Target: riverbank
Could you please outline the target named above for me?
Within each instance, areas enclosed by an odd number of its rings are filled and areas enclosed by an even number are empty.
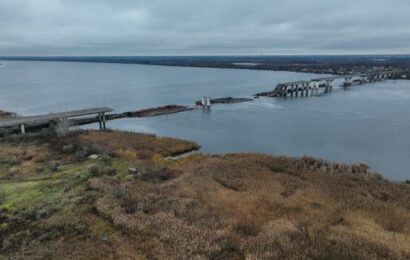
[[[375,71],[388,70],[402,70],[403,74],[397,77],[400,79],[410,79],[410,58],[406,55],[347,55],[340,56],[336,55],[308,56],[310,55],[290,56],[273,56],[267,55],[265,56],[161,56],[149,57],[149,56],[97,57],[0,57],[0,59],[7,60],[38,61],[90,62],[99,63],[133,64],[150,65],[189,67],[210,68],[233,69],[261,70],[274,71],[287,71],[308,73],[341,75],[356,74],[370,74]]]
[[[102,258],[155,258],[159,259],[226,258],[240,259],[251,258],[323,258],[406,259],[410,257],[410,184],[386,181],[379,174],[369,173],[367,165],[344,165],[308,157],[298,158],[272,156],[254,153],[218,155],[195,154],[175,160],[168,160],[167,157],[198,149],[198,145],[192,142],[143,134],[111,131],[80,131],[61,138],[47,132],[34,135],[8,137],[0,142],[0,227],[1,255],[5,257],[28,258],[74,258],[79,259]]]

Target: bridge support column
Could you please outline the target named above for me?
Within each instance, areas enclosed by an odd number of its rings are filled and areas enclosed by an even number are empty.
[[[102,113],[102,118],[103,130],[106,130],[106,118],[105,113]]]
[[[312,96],[316,96],[318,93],[318,83],[316,82],[312,82],[311,85],[312,85],[311,88],[311,94]]]
[[[325,93],[328,93],[330,88],[330,81],[328,80],[326,80],[325,87]]]
[[[101,113],[98,113],[98,115],[99,129],[102,130],[103,128],[102,121],[102,117]]]
[[[351,81],[352,77],[345,77],[344,86],[351,86]]]

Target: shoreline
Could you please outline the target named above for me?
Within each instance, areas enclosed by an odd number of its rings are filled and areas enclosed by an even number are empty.
[[[260,154],[298,159],[307,158],[313,158],[322,162],[323,163],[323,167],[322,171],[331,174],[338,171],[342,168],[344,172],[356,172],[355,168],[359,167],[366,168],[366,172],[370,175],[379,176],[383,179],[393,182],[402,183],[410,182],[410,178],[401,180],[394,180],[389,178],[382,173],[374,170],[368,165],[361,162],[351,163],[329,160],[322,158],[311,157],[307,155],[295,157],[284,154],[282,155],[275,155],[273,154],[260,152]],[[134,111],[107,115],[107,120],[113,120],[129,118],[156,117],[176,113],[185,112],[200,108],[199,106],[193,107],[189,107],[173,105],[169,105],[159,107],[146,109],[142,109]],[[189,156],[192,154],[201,153],[201,145],[194,147],[196,148],[179,151],[174,154],[170,154],[167,159],[171,160],[175,160]],[[247,102],[253,99],[239,98],[233,98],[229,97],[227,98],[212,99],[214,104],[233,104],[243,102]],[[98,122],[98,117],[86,117],[81,119],[70,119],[72,126],[78,126],[92,124]],[[31,127],[26,127],[28,136],[34,136],[41,133],[41,131],[51,128],[48,124]],[[0,111],[0,120],[14,118],[17,114],[1,110]],[[20,129],[15,129],[11,131],[3,131],[0,137],[0,139],[6,139],[11,135],[19,134]],[[210,154],[211,155],[220,156],[232,154],[241,154],[247,152],[236,151],[238,152],[234,152]],[[130,133],[141,134],[156,135],[153,133],[143,133],[132,131]],[[105,131],[112,132],[123,132],[120,130],[114,130],[109,128]],[[164,138],[172,138],[174,137],[162,136]],[[79,130],[69,130],[69,132],[75,131]],[[5,117],[1,117],[2,113]]]
[[[406,77],[402,80],[410,80],[410,57],[404,60],[391,58],[380,61],[380,60],[360,58],[354,59],[354,55],[350,60],[337,56],[333,57],[323,56],[329,59],[309,58],[309,56],[301,57],[289,57],[289,59],[277,57],[268,57],[264,58],[258,57],[238,57],[240,61],[232,57],[217,56],[213,57],[190,57],[186,60],[181,59],[177,56],[175,57],[160,57],[156,59],[152,57],[64,57],[0,57],[0,60],[15,61],[37,61],[60,62],[78,62],[95,63],[118,64],[130,64],[160,66],[183,67],[203,68],[259,70],[266,71],[283,71],[301,73],[344,75],[362,73],[369,73],[373,68],[382,69],[391,69],[404,70]]]

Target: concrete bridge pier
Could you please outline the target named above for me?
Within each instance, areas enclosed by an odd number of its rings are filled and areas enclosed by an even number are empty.
[[[285,97],[291,97],[293,95],[292,90],[290,86],[286,86],[285,89],[285,93],[286,93]]]
[[[26,130],[25,132],[25,126],[23,123],[21,126],[20,124],[20,129],[22,134],[25,134]]]
[[[106,128],[106,117],[104,112],[102,113],[98,113],[98,117],[99,127],[100,130],[105,130]]]
[[[381,81],[383,79],[383,75],[381,74],[376,74],[375,78],[377,82],[378,81]]]
[[[278,88],[277,92],[277,96],[282,97],[283,95],[283,89],[282,88]]]
[[[311,81],[309,84],[309,86],[311,90],[311,96],[317,96],[319,93],[319,83],[316,81]]]
[[[309,96],[309,84],[307,83],[303,83],[303,86],[302,93],[304,93],[304,96],[307,97]]]
[[[283,97],[285,97],[286,99],[288,92],[287,94],[287,90],[286,86],[281,86],[280,92],[280,96]]]
[[[283,86],[282,87],[282,96],[286,98],[287,98],[287,97],[289,93],[288,87],[285,85]]]
[[[307,97],[308,97],[309,93],[308,94],[308,89],[305,85],[302,90],[302,96]]]
[[[351,86],[352,84],[352,76],[346,76],[344,79],[344,83],[342,84],[346,87],[347,86]]]
[[[326,80],[325,87],[325,93],[328,93],[332,91],[332,84],[333,80]]]

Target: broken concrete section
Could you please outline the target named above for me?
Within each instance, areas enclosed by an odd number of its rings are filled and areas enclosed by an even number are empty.
[[[251,98],[242,98],[226,97],[222,97],[224,98],[219,98],[211,99],[210,102],[212,104],[229,104],[240,103],[254,100]],[[203,103],[199,100],[194,103],[198,106],[201,106],[202,104]]]
[[[154,108],[151,108],[133,111],[130,111],[122,114],[126,117],[148,117],[157,116],[182,112],[191,110],[194,108],[193,107],[174,105],[167,105],[165,106],[158,107]]]

